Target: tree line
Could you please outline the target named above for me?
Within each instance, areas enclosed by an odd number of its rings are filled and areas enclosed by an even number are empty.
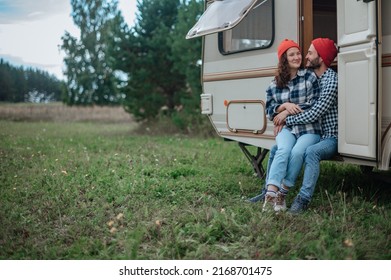
[[[199,114],[199,96],[201,92],[200,76],[201,40],[197,39],[189,41],[185,39],[185,35],[203,11],[204,1],[200,0],[137,0],[137,6],[138,10],[134,26],[128,27],[118,7],[118,0],[71,0],[73,21],[80,30],[80,37],[76,38],[68,32],[64,33],[62,48],[66,55],[64,62],[66,67],[65,72],[67,89],[64,101],[70,105],[87,105],[120,104],[138,120],[152,119],[161,114],[165,114],[176,120],[179,126],[183,122],[188,122],[192,115]]]
[[[185,36],[203,12],[204,0],[137,0],[137,13],[134,25],[128,26],[118,8],[118,0],[71,0],[72,16],[74,23],[80,31],[80,37],[75,37],[66,30],[63,36],[61,48],[65,54],[64,62],[65,66],[64,74],[66,81],[60,81],[43,71],[31,69],[16,68],[1,60],[0,75],[0,101],[20,102],[30,100],[60,100],[69,105],[121,105],[137,120],[151,120],[162,114],[171,118],[177,126],[184,128],[190,124],[199,121],[200,111],[199,107],[201,88],[200,78],[201,64],[201,39],[186,40]]]
[[[4,59],[0,58],[0,102],[49,102],[62,100],[63,93],[65,92],[65,84],[54,76],[49,74],[48,72],[32,68],[16,67],[5,61]]]

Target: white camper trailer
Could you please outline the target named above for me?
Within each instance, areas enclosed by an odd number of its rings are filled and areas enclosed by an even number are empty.
[[[265,91],[275,74],[277,62],[277,46],[284,38],[296,40],[302,47],[304,57],[313,38],[326,37],[333,39],[337,43],[339,50],[338,56],[332,65],[338,73],[338,93],[339,133],[338,147],[339,157],[343,161],[369,167],[375,167],[380,170],[389,170],[391,162],[391,1],[386,0],[221,0],[206,0],[204,13],[196,24],[187,34],[187,38],[203,36],[202,67],[201,75],[203,90],[201,97],[202,114],[208,116],[217,133],[225,139],[238,142],[260,177],[263,175],[262,161],[274,143],[273,124],[265,117]],[[251,155],[247,146],[258,147],[256,155]]]

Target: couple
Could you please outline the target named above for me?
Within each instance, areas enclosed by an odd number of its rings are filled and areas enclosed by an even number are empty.
[[[291,40],[285,40],[278,46],[278,72],[275,78],[266,91],[266,113],[268,118],[274,122],[277,145],[272,148],[270,153],[267,171],[263,210],[272,209],[277,212],[286,210],[285,198],[291,187],[293,187],[304,161],[305,165],[303,182],[299,193],[294,200],[288,212],[298,214],[306,210],[312,197],[319,174],[320,160],[331,159],[337,152],[337,73],[329,68],[337,53],[337,49],[333,41],[327,38],[319,38],[312,41],[306,56],[307,61],[306,65],[307,69],[301,69],[302,58],[299,45]],[[253,202],[263,199],[263,194],[249,200]]]

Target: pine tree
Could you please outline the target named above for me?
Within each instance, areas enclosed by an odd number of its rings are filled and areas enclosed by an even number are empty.
[[[16,67],[11,65],[0,58],[0,101],[5,102],[43,102],[60,101],[64,91],[64,84],[54,76],[45,71],[40,70],[33,68]]]
[[[113,62],[108,53],[108,45],[117,35],[112,33],[113,21],[117,23],[123,22],[122,16],[118,9],[118,1],[100,0],[71,0],[72,9],[73,9],[72,15],[75,25],[79,27],[80,31],[80,39],[75,38],[67,31],[62,38],[63,42],[62,48],[66,54],[64,61],[66,66],[65,74],[67,78],[68,93],[66,97],[66,103],[71,104],[85,104],[83,105],[96,104],[100,105],[107,104],[117,104],[121,102],[121,96],[118,86],[119,81],[113,69]]]
[[[129,74],[126,92],[125,109],[132,114],[138,119],[149,119],[155,117],[163,107],[169,112],[173,111],[178,99],[178,94],[185,85],[185,75],[178,69],[174,69],[174,64],[171,45],[172,41],[171,38],[176,26],[178,9],[180,3],[179,0],[143,0],[138,2],[138,13],[135,26],[130,32],[128,44],[123,47],[129,50],[128,58],[130,62],[127,72]]]
[[[201,82],[201,61],[202,39],[198,38],[189,40],[184,39],[187,33],[195,23],[203,11],[204,5],[204,1],[200,0],[182,0],[181,4],[178,11],[178,18],[174,33],[172,35],[171,40],[172,58],[174,62],[174,69],[183,73],[185,77],[186,84],[179,94],[180,98],[181,110],[176,110],[174,120],[177,126],[183,128],[187,127],[189,129],[193,125],[201,122],[200,105],[200,95],[202,91]]]

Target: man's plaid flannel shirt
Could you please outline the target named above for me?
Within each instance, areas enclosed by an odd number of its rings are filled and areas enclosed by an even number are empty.
[[[294,125],[301,124],[311,123],[318,120],[321,116],[322,139],[327,138],[333,137],[337,139],[338,135],[338,102],[337,98],[338,84],[338,77],[336,72],[329,67],[328,70],[319,78],[320,82],[321,91],[320,96],[316,103],[308,110],[302,113],[295,115],[288,116],[286,119],[286,125],[290,126]]]
[[[298,72],[296,77],[290,81],[286,87],[282,88],[277,88],[276,85],[275,80],[270,84],[266,91],[266,114],[270,121],[277,115],[277,110],[279,106],[286,102],[298,104],[303,110],[310,108],[317,100],[320,94],[320,86],[317,78],[314,72],[306,69],[300,69]],[[286,125],[286,128],[290,130],[297,138],[304,134],[321,134],[321,126],[319,121],[315,121],[310,123],[303,123],[290,125]]]

